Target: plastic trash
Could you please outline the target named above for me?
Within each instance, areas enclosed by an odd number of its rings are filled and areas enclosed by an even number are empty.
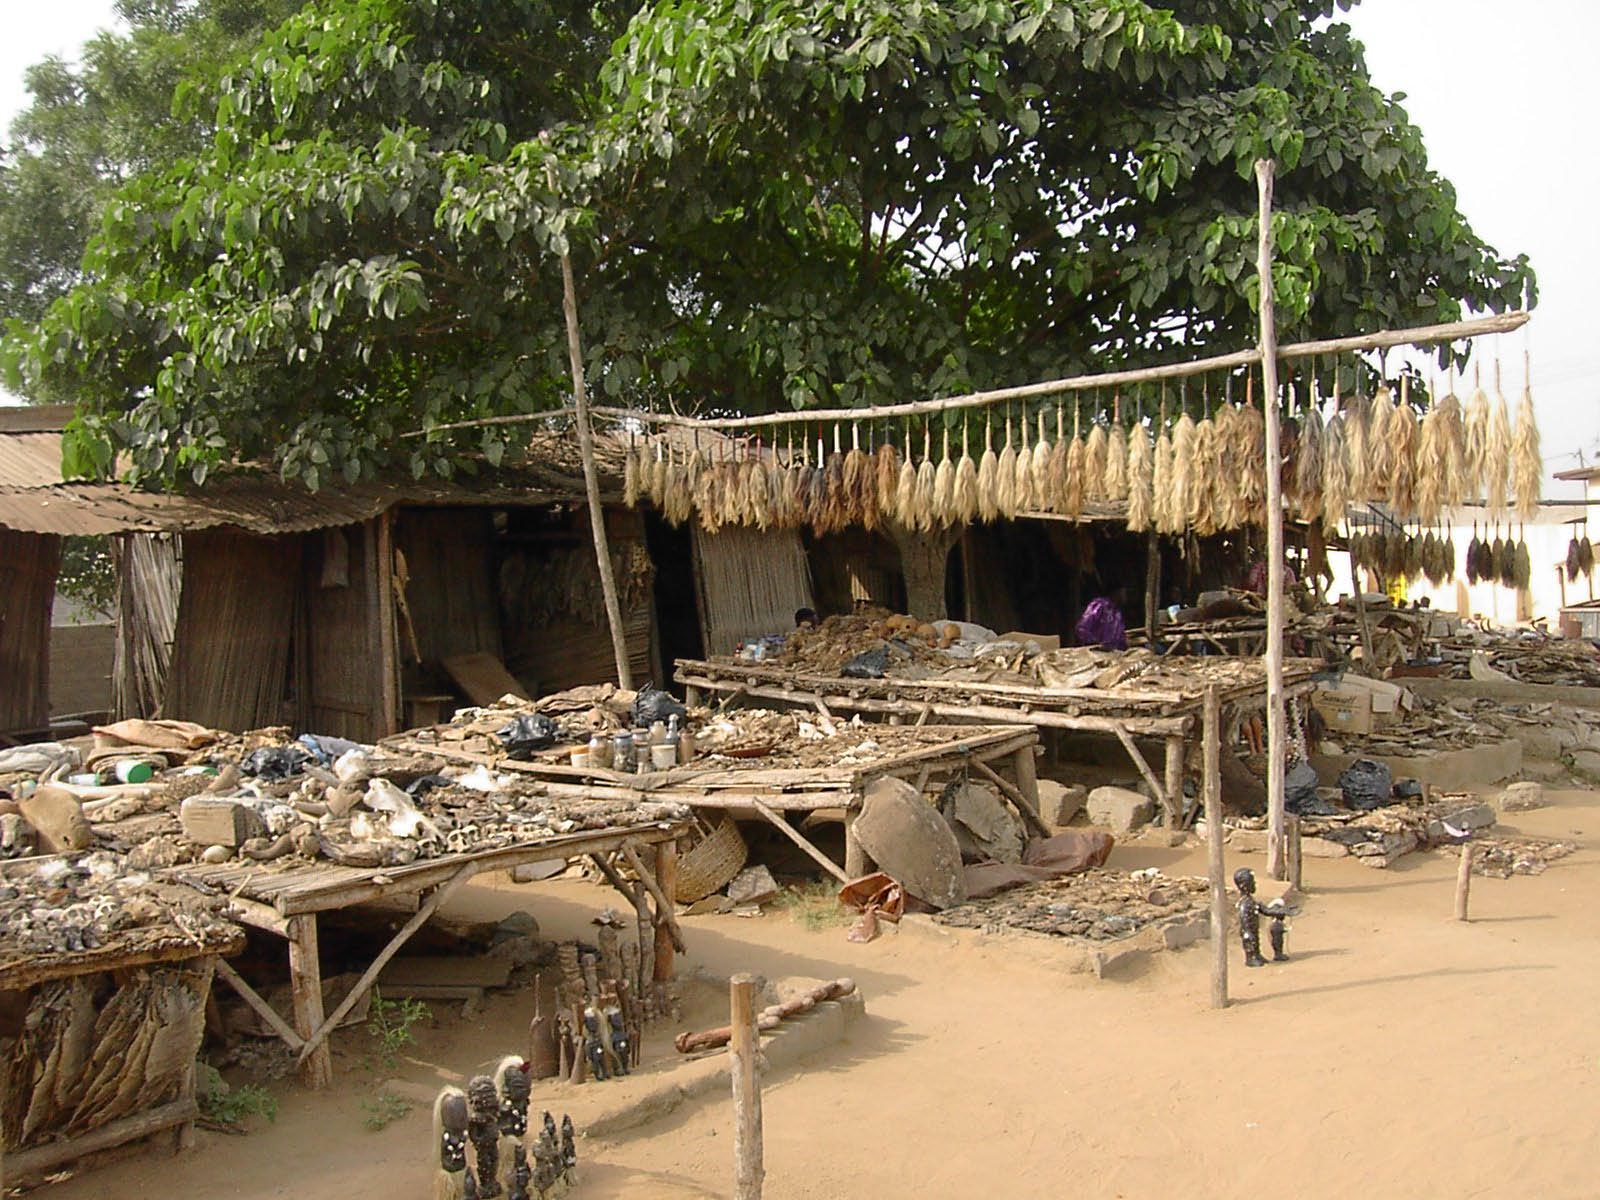
[[[301,772],[305,765],[312,761],[312,756],[300,745],[261,747],[247,755],[240,764],[240,774],[256,777],[270,782],[282,780]]]
[[[648,728],[658,721],[665,723],[672,716],[683,718],[686,714],[686,708],[666,691],[654,687],[653,683],[648,681],[638,690],[633,707],[633,722],[635,726]]]
[[[1393,787],[1392,775],[1388,767],[1372,759],[1363,758],[1355,761],[1339,775],[1338,782],[1344,803],[1349,808],[1363,811],[1385,806],[1391,802]]]
[[[341,784],[349,785],[366,781],[373,776],[373,760],[368,748],[354,745],[339,755],[332,765],[334,775]]]
[[[453,781],[442,774],[429,774],[418,777],[403,789],[411,797],[419,799],[435,788],[439,787],[450,786]]]
[[[352,750],[371,751],[374,747],[343,738],[308,733],[300,736],[296,741],[312,754],[319,766],[330,767],[342,756]]]
[[[888,654],[885,648],[880,647],[859,654],[847,661],[841,669],[841,675],[850,678],[884,678],[888,667]]]
[[[524,757],[534,751],[547,748],[555,743],[560,732],[556,722],[543,714],[535,713],[520,715],[496,732],[496,737],[511,757]]]
[[[79,765],[81,759],[76,749],[56,742],[41,742],[9,748],[0,748],[0,773],[24,772],[38,774],[58,766],[73,767]]]
[[[1292,765],[1286,773],[1285,782],[1285,810],[1296,815],[1327,815],[1334,811],[1333,807],[1317,796],[1318,778],[1314,769],[1302,761]]]

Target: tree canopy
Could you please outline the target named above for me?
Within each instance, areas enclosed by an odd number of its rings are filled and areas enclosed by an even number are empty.
[[[541,411],[565,400],[560,288],[553,255],[570,249],[578,275],[589,373],[604,394],[633,404],[744,411],[872,404],[1234,348],[1253,340],[1254,158],[1278,159],[1275,297],[1286,336],[1321,336],[1455,319],[1467,308],[1505,310],[1533,297],[1527,260],[1505,258],[1472,233],[1398,101],[1376,90],[1333,0],[1176,0],[1162,9],[1136,0],[669,0],[643,5],[512,0],[315,0],[264,37],[215,90],[180,94],[179,115],[215,130],[194,156],[129,180],[106,204],[79,283],[37,322],[12,323],[6,358],[20,386],[77,397],[74,466],[105,470],[116,447],[146,479],[196,478],[230,458],[266,459],[311,485],[395,469],[447,472],[475,452],[496,463],[512,435],[504,428],[406,441],[400,434],[474,416]]]

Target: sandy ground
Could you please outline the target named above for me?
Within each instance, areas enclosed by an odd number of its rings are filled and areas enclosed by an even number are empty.
[[[1474,879],[1472,922],[1451,920],[1455,858],[1414,854],[1386,872],[1342,860],[1305,859],[1308,904],[1289,932],[1293,963],[1247,972],[1232,958],[1233,1006],[1209,1010],[1207,945],[1160,956],[1130,977],[1103,981],[1050,968],[1009,939],[976,946],[906,933],[856,947],[838,929],[811,933],[785,916],[696,918],[687,923],[692,962],[714,970],[857,978],[870,1013],[847,1042],[768,1082],[764,1098],[769,1199],[849,1197],[1210,1197],[1281,1193],[1309,1197],[1600,1196],[1600,920],[1600,856],[1586,848],[1536,878]],[[50,1188],[52,1200],[150,1196],[391,1200],[428,1195],[428,1118],[420,1109],[376,1134],[364,1129],[362,1105],[383,1082],[362,1064],[363,1034],[340,1034],[336,1090],[318,1096],[281,1083],[282,1114],[244,1138],[201,1133],[195,1150],[176,1159],[157,1153],[105,1167]],[[719,1098],[695,1104],[629,1136],[582,1145],[581,1197],[724,1197],[731,1192],[730,1106]],[[448,1005],[398,1074],[428,1087],[521,1044],[529,1004],[512,994],[466,1022]],[[481,915],[528,907],[549,931],[577,929],[604,898],[587,884],[560,881],[523,887],[498,882],[464,892],[458,907]],[[1552,808],[1516,815],[1515,829],[1593,843],[1600,837],[1600,792],[1559,792]],[[1201,852],[1119,847],[1111,865],[1203,873]],[[1229,860],[1261,869],[1258,855]]]

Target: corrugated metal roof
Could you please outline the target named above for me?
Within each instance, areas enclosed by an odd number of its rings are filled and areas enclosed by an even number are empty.
[[[61,434],[57,432],[23,432],[19,433],[0,433],[0,486],[6,489],[47,487],[61,483]]]
[[[0,405],[0,433],[37,432],[58,432],[64,429],[67,423],[74,416],[74,408],[70,405]]]

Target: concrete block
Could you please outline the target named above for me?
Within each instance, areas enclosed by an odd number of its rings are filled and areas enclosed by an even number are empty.
[[[1155,805],[1152,799],[1129,789],[1108,786],[1096,788],[1088,794],[1086,805],[1090,823],[1112,830],[1114,834],[1125,835],[1148,823],[1154,815]]]
[[[1545,807],[1544,791],[1542,783],[1530,781],[1521,781],[1507,786],[1498,799],[1499,808],[1503,812],[1525,811]]]

